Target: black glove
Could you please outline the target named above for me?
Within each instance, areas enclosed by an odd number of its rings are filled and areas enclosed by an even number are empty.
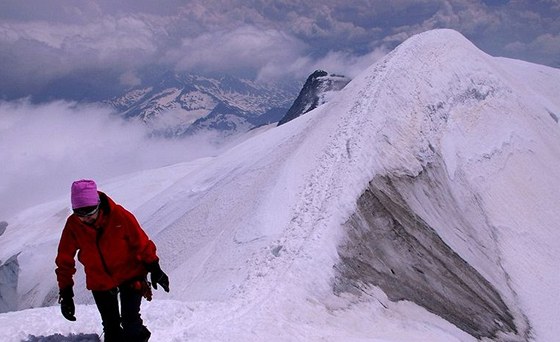
[[[146,266],[148,271],[152,274],[150,274],[151,283],[155,290],[156,288],[157,290],[157,284],[161,285],[163,289],[167,292],[169,292],[169,279],[168,277],[161,269],[158,261],[155,262]]]
[[[59,302],[61,306],[61,310],[62,314],[67,320],[72,321],[76,321],[75,312],[75,307],[73,297],[74,296],[72,287],[68,287],[60,290],[59,295]]]

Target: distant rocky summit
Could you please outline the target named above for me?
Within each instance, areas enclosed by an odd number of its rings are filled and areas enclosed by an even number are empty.
[[[332,74],[329,75],[326,71],[321,70],[317,70],[309,76],[298,96],[284,117],[279,121],[278,125],[281,125],[294,119],[314,109],[328,101],[329,95],[334,92],[338,91],[345,87],[349,83],[351,79],[344,76]]]

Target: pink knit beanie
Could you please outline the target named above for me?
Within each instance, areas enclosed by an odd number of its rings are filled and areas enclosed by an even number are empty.
[[[84,207],[95,206],[99,204],[99,197],[96,184],[93,180],[87,180],[84,179],[73,182],[71,189],[71,199],[72,209],[82,208]]]

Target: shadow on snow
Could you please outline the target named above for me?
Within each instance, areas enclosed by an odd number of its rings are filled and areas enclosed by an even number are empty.
[[[71,334],[67,336],[62,335],[57,333],[52,335],[46,336],[38,336],[30,335],[27,339],[21,342],[100,342],[101,340],[98,334]]]

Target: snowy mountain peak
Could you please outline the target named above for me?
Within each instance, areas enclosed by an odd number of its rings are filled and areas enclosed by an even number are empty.
[[[173,136],[185,134],[203,129],[217,130],[229,134],[237,134],[264,123],[277,122],[287,110],[295,97],[294,87],[279,85],[261,84],[229,76],[224,76],[219,79],[184,73],[167,72],[155,83],[136,87],[123,95],[107,102],[120,113],[129,118],[138,118],[153,128],[155,132]],[[229,112],[223,112],[223,108],[229,108]]]
[[[540,317],[548,315],[549,308],[529,308],[516,299],[521,291],[528,297],[535,297],[532,289],[513,285],[510,280],[514,272],[522,283],[524,275],[518,272],[516,263],[527,257],[547,268],[553,267],[550,260],[541,256],[538,246],[532,250],[516,237],[542,221],[542,209],[526,202],[526,190],[537,198],[547,191],[549,182],[558,184],[557,177],[529,181],[524,172],[530,172],[526,167],[536,162],[549,173],[559,173],[553,165],[560,160],[560,151],[547,142],[560,140],[560,132],[549,112],[559,112],[560,103],[552,93],[559,91],[560,70],[522,62],[492,57],[479,50],[463,36],[451,30],[437,30],[413,37],[348,85],[341,95],[351,97],[351,105],[337,110],[347,113],[339,122],[342,134],[339,139],[340,152],[351,165],[370,171],[367,188],[360,193],[357,208],[346,224],[348,235],[338,254],[344,259],[338,266],[341,286],[370,293],[370,286],[379,286],[392,300],[407,299],[450,321],[477,338],[507,335],[506,340],[524,340],[536,330],[551,337],[544,327],[538,328]],[[527,310],[543,310],[532,318],[527,318]],[[533,237],[540,235],[543,243],[547,234],[532,232]],[[522,256],[510,249],[514,246],[523,250]],[[544,292],[552,291],[552,287],[540,285]],[[558,203],[560,197],[555,193],[552,201]],[[512,217],[525,217],[521,221],[511,221]],[[368,167],[356,160],[362,158]]]

